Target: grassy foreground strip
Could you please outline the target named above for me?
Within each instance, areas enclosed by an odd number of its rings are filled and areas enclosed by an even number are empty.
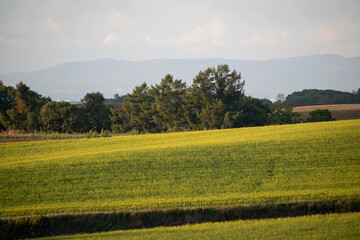
[[[153,210],[112,212],[72,213],[64,214],[51,214],[40,216],[29,216],[0,219],[0,239],[13,239],[70,234],[79,233],[89,233],[125,229],[148,228],[163,226],[171,226],[207,222],[216,222],[243,219],[255,219],[268,218],[289,217],[318,214],[333,213],[356,212],[360,211],[360,199],[345,199],[343,200],[301,201],[285,203],[227,206],[223,206],[203,208],[192,208]]]
[[[84,234],[56,237],[41,238],[46,240],[55,239],[82,240],[101,239],[105,240],[120,239],[155,239],[159,240],[164,239],[253,239],[340,239],[360,239],[360,213],[344,213],[342,214],[318,215],[289,218],[252,220],[216,223],[207,223],[174,227],[160,227],[152,229],[148,229],[121,231],[117,231],[105,233]]]
[[[128,210],[216,206],[220,205],[288,202],[294,200],[317,200],[355,198],[360,197],[360,120],[343,121],[236,129],[210,131],[111,137],[110,138],[63,140],[32,142],[6,143],[0,144],[0,217],[4,217],[65,212]]]

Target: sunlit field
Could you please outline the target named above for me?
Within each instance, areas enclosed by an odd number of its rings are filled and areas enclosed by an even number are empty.
[[[32,142],[0,143],[0,213],[1,217],[64,212],[72,212],[172,208],[177,207],[199,207],[235,204],[288,202],[294,200],[341,199],[351,197],[360,197],[360,120],[342,121],[207,131],[113,137],[109,138],[58,140]]]

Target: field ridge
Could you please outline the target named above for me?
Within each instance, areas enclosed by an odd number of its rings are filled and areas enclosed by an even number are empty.
[[[187,224],[191,224],[209,222],[221,222],[233,220],[262,219],[268,218],[291,217],[319,214],[358,212],[360,211],[360,198],[351,198],[339,200],[303,201],[294,201],[287,203],[265,204],[256,204],[252,205],[248,204],[224,206],[200,208],[153,209],[138,211],[115,211],[99,212],[77,213],[68,213],[2,218],[0,220],[0,239],[10,239],[31,238],[60,235],[82,233],[90,233],[108,231],[133,229],[150,228],[162,226],[177,226]]]

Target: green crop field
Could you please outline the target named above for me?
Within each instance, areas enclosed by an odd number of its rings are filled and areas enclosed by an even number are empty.
[[[113,137],[109,138],[58,140],[31,142],[0,143],[0,217],[66,212],[98,211],[211,206],[246,203],[269,203],[301,200],[341,199],[351,197],[360,197],[360,120],[348,120],[331,122],[259,127],[210,131]]]
[[[320,215],[307,216],[292,218],[266,219],[260,220],[252,220],[217,223],[207,223],[174,227],[161,227],[150,229],[119,231],[104,233],[84,234],[56,237],[44,238],[47,240],[53,239],[82,240],[101,239],[105,240],[120,239],[154,239],[158,240],[165,239],[255,239],[325,239],[360,239],[360,213],[344,213],[342,214]]]

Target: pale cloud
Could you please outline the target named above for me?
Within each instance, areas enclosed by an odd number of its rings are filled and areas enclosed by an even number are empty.
[[[149,44],[151,44],[157,42],[158,42],[158,41],[149,36],[146,36],[145,38],[145,42]]]
[[[62,35],[63,31],[63,29],[61,25],[52,18],[50,17],[46,19],[45,23],[47,28],[56,33],[59,35]]]
[[[150,43],[152,40],[152,38],[148,36],[145,37],[145,42]]]
[[[166,43],[170,45],[177,46],[182,46],[188,44],[202,44],[210,42],[211,45],[216,46],[220,46],[224,45],[225,28],[225,24],[219,19],[214,19],[214,20],[204,25],[197,25],[193,27],[189,32],[185,32],[181,35],[177,37],[171,36],[166,39]]]
[[[335,41],[337,37],[336,29],[334,27],[326,25],[320,25],[310,31],[308,35],[307,40],[314,43],[330,43]]]
[[[104,92],[108,92],[106,93],[111,92],[121,92],[127,90],[124,88],[108,88],[104,89],[99,89],[99,91]]]
[[[107,20],[107,26],[118,31],[126,32],[130,30],[133,24],[133,21],[131,17],[117,11],[113,10],[108,14],[109,16]]]
[[[306,40],[311,43],[322,45],[330,44],[329,46],[333,46],[331,44],[335,44],[340,43],[344,45],[351,41],[355,43],[359,41],[354,42],[353,39],[360,39],[360,22],[355,22],[353,23],[342,24],[332,25],[324,25],[326,24],[319,25],[309,30],[307,34]]]
[[[25,27],[21,24],[17,23],[13,23],[13,24],[15,31],[19,32],[23,32],[24,28]]]
[[[244,46],[253,45],[266,45],[270,44],[277,43],[287,40],[289,36],[289,32],[288,30],[284,30],[279,32],[274,32],[268,31],[260,32],[256,33],[249,37],[244,39],[241,41],[241,45],[246,45]]]
[[[112,90],[119,91],[125,91],[127,89],[121,88],[117,88]]]
[[[104,44],[109,44],[114,43],[118,41],[118,35],[115,33],[110,33],[112,34],[108,34],[103,41]]]

